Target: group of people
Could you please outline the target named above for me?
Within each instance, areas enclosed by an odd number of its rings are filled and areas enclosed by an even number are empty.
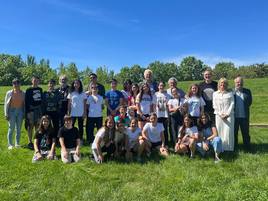
[[[157,82],[153,81],[153,72],[147,68],[144,73],[144,80],[140,83],[134,83],[129,79],[124,82],[122,91],[117,90],[117,79],[111,79],[111,89],[106,92],[104,86],[98,82],[96,73],[89,74],[90,82],[87,89],[83,91],[83,83],[78,79],[73,81],[69,87],[66,75],[59,76],[59,87],[55,88],[56,80],[49,80],[47,92],[39,87],[39,79],[36,75],[32,79],[32,86],[24,93],[20,88],[20,82],[17,78],[12,81],[13,89],[6,93],[4,111],[9,124],[7,137],[9,150],[20,146],[20,138],[22,122],[25,117],[25,125],[28,135],[28,148],[34,149],[33,163],[45,158],[56,159],[56,145],[59,144],[61,148],[61,158],[64,163],[80,161],[80,146],[84,144],[91,144],[92,156],[97,163],[102,163],[106,158],[123,157],[130,161],[135,156],[137,161],[141,161],[143,155],[150,157],[151,151],[156,150],[163,156],[168,156],[172,146],[175,153],[188,154],[193,159],[197,150],[202,156],[210,151],[214,152],[215,163],[220,161],[220,153],[224,151],[234,151],[238,144],[238,131],[240,126],[245,149],[250,150],[249,119],[249,109],[252,102],[252,96],[250,90],[243,87],[243,78],[239,76],[234,79],[235,85],[233,90],[228,88],[228,82],[225,78],[221,78],[218,83],[212,80],[212,71],[208,68],[204,73],[204,81],[198,84],[192,84],[187,93],[177,86],[178,82],[176,78],[172,77],[168,80],[169,89],[165,90],[165,82],[161,81]],[[106,106],[107,116],[103,125],[103,111]],[[84,139],[84,119],[86,119],[86,136]],[[15,145],[12,138],[16,127]],[[78,129],[74,126],[78,120]],[[94,136],[94,129],[98,130]]]

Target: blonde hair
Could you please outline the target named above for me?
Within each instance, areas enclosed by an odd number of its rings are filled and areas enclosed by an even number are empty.
[[[150,73],[152,76],[153,74],[152,70],[148,69],[147,68],[144,72],[144,76],[148,73]]]
[[[220,90],[220,86],[221,82],[224,82],[226,92],[228,89],[228,80],[224,77],[223,77],[219,79],[218,84],[218,90]]]

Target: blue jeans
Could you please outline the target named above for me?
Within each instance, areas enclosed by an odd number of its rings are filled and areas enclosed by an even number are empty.
[[[218,154],[222,152],[223,152],[222,142],[221,138],[217,136],[218,137],[214,137],[213,140],[208,142],[208,145],[211,147],[213,147],[214,152]],[[206,153],[204,149],[203,148],[203,144],[201,144],[206,142],[200,142],[198,143],[197,144],[197,149],[203,156]]]
[[[15,145],[19,145],[21,133],[21,129],[23,118],[23,109],[21,108],[9,108],[8,113],[8,122],[9,124],[7,137],[8,141],[8,146],[13,145],[12,142],[13,133],[16,127],[16,132]]]

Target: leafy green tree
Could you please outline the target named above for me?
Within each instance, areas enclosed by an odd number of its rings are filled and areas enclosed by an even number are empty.
[[[230,79],[234,77],[235,77],[237,69],[235,67],[234,63],[230,62],[221,62],[217,64],[216,64],[214,69],[213,72],[213,73],[216,78],[216,79],[220,79],[220,78],[224,77],[228,79]]]
[[[21,79],[21,74],[20,69],[22,69],[25,65],[20,55],[15,55],[17,56],[5,54],[0,54],[0,84],[3,85],[11,85],[13,79],[16,78]]]
[[[87,66],[84,71],[79,72],[79,76],[81,79],[85,87],[86,86],[89,84],[90,79],[89,78],[89,74],[93,72],[91,68]]]
[[[109,72],[107,67],[105,66],[101,66],[96,69],[96,73],[98,77],[98,81],[104,84],[106,84],[110,82],[109,77]]]
[[[179,76],[184,80],[200,80],[203,78],[202,74],[206,67],[201,60],[199,60],[192,56],[188,56],[190,57],[185,57],[182,61],[180,65],[179,72]]]

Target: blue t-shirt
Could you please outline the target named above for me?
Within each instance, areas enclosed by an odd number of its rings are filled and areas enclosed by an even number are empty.
[[[105,97],[107,98],[109,106],[110,106],[112,110],[116,109],[119,106],[120,102],[120,98],[123,98],[123,96],[122,92],[121,92],[117,90],[111,90],[107,92],[106,91]]]

